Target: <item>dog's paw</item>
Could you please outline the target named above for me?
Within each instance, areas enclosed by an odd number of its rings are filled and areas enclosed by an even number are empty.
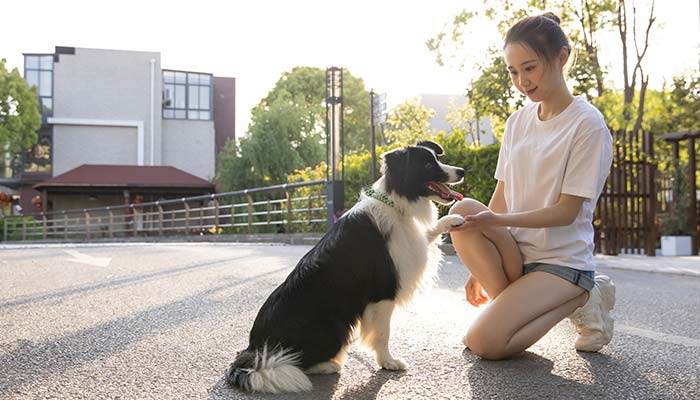
[[[448,215],[444,216],[438,220],[439,227],[444,231],[446,231],[454,227],[457,227],[463,224],[466,220],[461,215],[453,214]]]
[[[322,362],[315,365],[309,368],[304,372],[307,374],[332,374],[341,372],[342,366],[334,361],[328,361],[326,362]]]
[[[396,359],[390,358],[391,359],[380,360],[379,363],[382,368],[388,370],[396,371],[400,371],[404,370],[408,367],[406,363],[400,359]]]

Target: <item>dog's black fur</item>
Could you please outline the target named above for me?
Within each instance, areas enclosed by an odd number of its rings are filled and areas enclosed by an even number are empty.
[[[353,209],[337,221],[316,245],[304,256],[282,284],[272,293],[259,311],[250,333],[249,345],[233,362],[226,375],[229,384],[253,391],[294,391],[307,389],[296,387],[277,387],[273,383],[262,389],[250,382],[250,373],[263,368],[276,368],[269,363],[265,367],[265,358],[273,354],[290,356],[276,365],[291,364],[303,370],[335,358],[351,341],[351,334],[370,304],[396,299],[402,285],[389,245],[393,231],[402,223],[395,210],[382,211],[378,216],[376,209],[387,206],[381,203],[370,203],[371,207]],[[413,204],[422,200],[434,208],[426,198],[437,195],[426,186],[429,181],[449,182],[462,177],[464,173],[462,169],[441,165],[435,157],[443,153],[442,147],[432,142],[422,142],[417,146],[396,150],[384,155],[384,192],[403,204]],[[389,217],[397,221],[390,224],[380,221]],[[361,206],[363,202],[377,202],[366,198],[355,207]],[[410,291],[416,284],[409,284]]]

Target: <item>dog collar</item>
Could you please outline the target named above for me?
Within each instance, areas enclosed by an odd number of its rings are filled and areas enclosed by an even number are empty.
[[[382,202],[391,207],[397,209],[395,210],[400,211],[395,203],[386,193],[377,191],[371,188],[363,188],[363,192],[366,196],[371,197]]]

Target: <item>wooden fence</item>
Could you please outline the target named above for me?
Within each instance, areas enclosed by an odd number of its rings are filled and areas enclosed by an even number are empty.
[[[236,233],[324,231],[327,223],[326,200],[326,181],[313,181],[177,199],[109,207],[30,214],[20,217],[0,218],[0,238],[4,241],[41,240],[88,240],[100,238],[139,237],[151,236]]]
[[[595,211],[594,218],[596,252],[615,256],[621,253],[655,255],[657,236],[657,207],[659,203],[659,196],[665,196],[664,192],[657,191],[658,172],[653,157],[653,135],[646,131],[635,134],[623,131],[612,132],[613,138],[613,165]]]

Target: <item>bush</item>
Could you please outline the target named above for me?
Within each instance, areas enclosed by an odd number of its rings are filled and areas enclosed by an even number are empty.
[[[497,162],[500,145],[496,144],[473,149],[469,148],[463,135],[459,133],[441,133],[433,139],[445,148],[445,155],[441,157],[441,161],[447,164],[454,165],[465,169],[465,178],[463,183],[454,187],[456,191],[487,204],[496,185],[496,181],[493,177]],[[344,192],[345,208],[349,209],[357,202],[361,188],[371,186],[371,154],[369,150],[362,152],[352,152],[345,156],[345,183]],[[325,178],[325,162],[315,167],[297,171],[288,177],[289,182],[298,182]],[[382,154],[400,146],[393,145],[385,147],[377,147],[376,153],[378,164]],[[439,212],[443,215],[447,213],[447,207],[441,207]],[[380,174],[378,165],[376,173]]]
[[[0,220],[0,241],[4,240],[3,239],[5,227],[3,226],[3,222],[7,227],[7,240],[12,241],[23,240],[23,222],[24,220],[28,231],[36,231],[42,223],[38,221],[33,217],[6,217],[1,219]],[[37,239],[36,235],[27,235],[27,239]]]
[[[672,201],[669,209],[661,218],[660,234],[666,236],[683,236],[691,234],[688,224],[688,220],[690,205],[689,190],[687,172],[687,164],[675,160],[672,169]]]

